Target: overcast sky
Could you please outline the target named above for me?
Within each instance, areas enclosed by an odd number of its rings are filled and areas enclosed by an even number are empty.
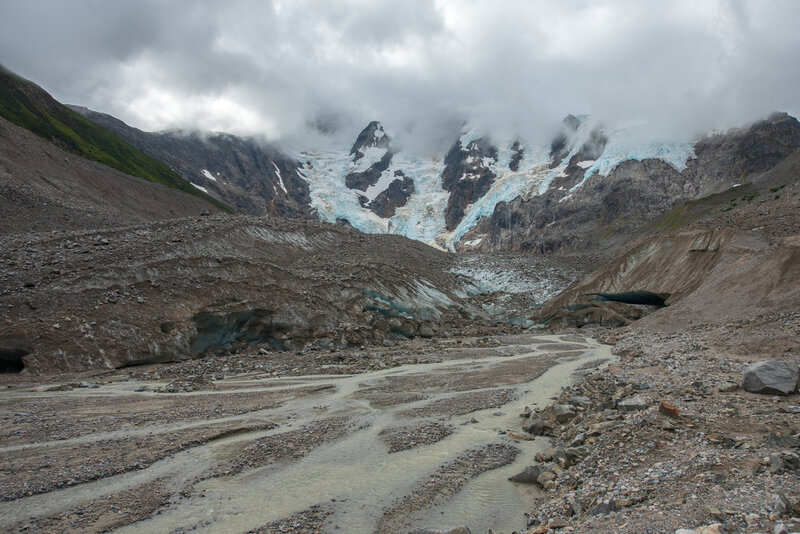
[[[60,100],[107,112],[147,131],[177,127],[264,135],[271,139],[297,138],[313,123],[336,128],[341,135],[351,136],[372,119],[378,119],[400,139],[431,139],[466,119],[498,136],[547,136],[566,113],[589,113],[610,125],[635,125],[657,136],[689,135],[712,128],[727,128],[782,109],[796,115],[800,107],[800,1],[754,1],[678,0],[674,1],[396,0],[2,0],[0,7],[0,63],[43,86]]]

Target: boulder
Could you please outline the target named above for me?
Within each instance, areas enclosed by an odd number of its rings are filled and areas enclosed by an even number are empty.
[[[553,407],[553,413],[557,422],[562,423],[566,422],[575,417],[576,413],[575,409],[572,405],[566,404],[554,404]]]
[[[617,404],[618,409],[624,412],[628,412],[639,411],[643,410],[647,408],[647,403],[642,397],[638,396],[632,396],[634,397],[627,398],[621,401]]]
[[[743,375],[743,379],[742,388],[749,392],[776,395],[790,395],[796,390],[798,381],[798,369],[797,365],[791,365],[785,362],[769,360],[754,363],[748,366]]]
[[[783,492],[779,491],[774,495],[774,505],[773,507],[775,512],[780,515],[786,515],[792,513],[792,503],[786,496]]]
[[[529,423],[522,426],[524,431],[534,435],[543,435],[544,431],[544,423],[542,418],[540,414],[531,414]]]
[[[555,480],[556,476],[554,473],[547,471],[543,471],[537,479],[537,483],[544,487],[548,482]]]
[[[435,336],[435,332],[431,326],[427,323],[423,323],[419,328],[416,334],[423,338],[431,338]]]
[[[525,468],[525,470],[520,473],[509,478],[510,481],[515,482],[528,484],[532,484],[537,483],[537,480],[543,471],[541,465],[533,465]]]

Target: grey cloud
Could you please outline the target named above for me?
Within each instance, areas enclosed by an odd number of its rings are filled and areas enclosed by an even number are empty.
[[[381,119],[398,142],[415,150],[438,149],[465,118],[498,137],[546,138],[566,113],[591,113],[607,124],[639,128],[641,135],[683,137],[713,128],[724,128],[758,118],[774,110],[800,112],[800,72],[794,66],[800,53],[800,36],[793,27],[800,18],[800,4],[791,0],[646,2],[625,0],[551,2],[463,0],[280,1],[234,0],[228,2],[172,0],[50,2],[42,0],[5,0],[0,25],[0,62],[43,85],[61,100],[86,105],[145,128],[214,128],[293,141],[308,135],[309,125],[322,123],[348,140],[371,119]]]

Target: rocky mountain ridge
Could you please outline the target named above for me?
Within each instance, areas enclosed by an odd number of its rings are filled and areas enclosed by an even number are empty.
[[[597,155],[597,151],[586,154],[586,145],[571,158],[563,174],[555,178],[544,193],[521,196],[509,202],[498,203],[491,216],[481,221],[466,235],[464,242],[480,243],[475,248],[482,250],[520,250],[544,253],[562,250],[591,249],[609,250],[622,245],[650,221],[681,203],[702,198],[740,185],[752,175],[772,169],[800,147],[800,122],[786,114],[776,114],[751,126],[704,138],[692,146],[694,157],[687,159],[683,170],[657,158],[626,159],[613,168],[606,177],[597,172],[587,177],[578,159]],[[601,135],[593,133],[591,137],[602,141]]]
[[[35,134],[0,117],[0,237],[0,242],[5,243],[10,236],[36,232],[81,231],[85,229],[137,224],[147,221],[206,215],[219,212],[216,208],[206,201],[161,184],[148,182],[61,149]]]
[[[151,133],[134,128],[111,116],[77,106],[69,106],[72,110],[110,130],[146,153],[168,165],[196,188],[234,206],[243,214],[278,216],[303,219],[313,217],[313,210],[310,205],[309,188],[307,183],[298,173],[299,163],[276,148],[252,139],[248,139],[228,134],[173,131]]]
[[[61,149],[137,178],[169,187],[202,199],[222,210],[231,211],[230,207],[189,184],[162,162],[149,156],[96,123],[86,119],[60,103],[39,86],[9,71],[0,65],[0,117],[30,131]]]
[[[541,146],[516,140],[501,143],[467,126],[442,159],[417,157],[396,148],[383,125],[375,120],[364,128],[350,147],[321,153],[289,153],[275,146],[231,135],[182,132],[149,133],[133,128],[110,116],[74,106],[72,110],[92,120],[168,166],[184,178],[177,186],[201,196],[208,195],[247,214],[318,219],[350,225],[367,233],[396,233],[449,250],[521,250],[535,253],[614,250],[639,233],[640,229],[684,202],[697,200],[736,186],[754,174],[771,169],[800,147],[800,122],[786,114],[776,114],[753,125],[683,143],[661,143],[630,139],[624,131],[609,131],[588,116],[568,116],[551,142]],[[5,103],[6,113],[14,112],[16,99]],[[80,119],[66,108],[61,115]],[[13,74],[3,78],[14,82]]]
[[[130,128],[105,115],[98,119],[148,152],[171,162],[174,168],[220,198],[231,202],[247,213],[319,218],[332,222],[344,222],[367,233],[397,233],[441,247],[460,250],[523,250],[541,253],[555,251],[610,250],[627,241],[643,225],[676,206],[730,188],[752,174],[772,168],[800,146],[800,124],[787,114],[776,114],[753,125],[683,144],[637,143],[625,138],[625,132],[608,131],[588,117],[566,117],[561,131],[548,146],[528,145],[519,140],[502,145],[468,128],[439,162],[397,151],[383,125],[375,120],[362,130],[349,150],[288,155],[276,147],[259,148],[268,155],[264,165],[224,171],[236,185],[236,194],[227,194],[208,167],[219,167],[218,160],[235,149],[221,147],[220,136],[206,140],[216,148],[204,147],[198,135],[191,137],[192,151],[178,148],[190,141],[175,134],[149,134]],[[227,135],[230,145],[253,143]],[[215,156],[195,157],[206,152]]]

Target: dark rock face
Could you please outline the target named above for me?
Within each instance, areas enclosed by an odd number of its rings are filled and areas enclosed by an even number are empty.
[[[496,176],[489,168],[486,159],[497,161],[497,149],[487,138],[479,138],[462,147],[460,140],[456,141],[445,157],[445,168],[442,174],[442,182],[443,188],[451,193],[448,202],[445,213],[446,228],[451,231],[455,229],[463,218],[466,208],[479,199],[489,190]]]
[[[785,113],[775,113],[766,119],[755,123],[749,127],[733,130],[721,135],[716,135],[700,140],[694,147],[697,158],[689,161],[689,169],[697,182],[701,195],[707,195],[725,189],[750,174],[767,170],[772,168],[800,147],[800,123],[794,118]]]
[[[348,188],[362,191],[366,191],[369,187],[377,183],[383,172],[387,170],[391,162],[393,155],[390,144],[391,140],[386,134],[381,123],[372,120],[360,133],[352,147],[350,153],[353,163],[357,163],[365,154],[369,148],[383,149],[385,152],[381,159],[371,165],[365,170],[358,172],[349,172],[345,178],[345,184]]]
[[[598,158],[602,155],[608,141],[607,137],[600,128],[596,128],[591,131],[588,139],[570,160],[566,173],[577,172],[579,162],[589,160],[594,160]]]
[[[562,120],[562,130],[554,139],[551,144],[550,156],[551,160],[550,168],[557,167],[571,151],[574,143],[574,136],[580,125],[580,121],[572,115],[569,115]]]
[[[387,170],[391,162],[393,155],[390,151],[387,151],[380,160],[372,165],[364,171],[360,172],[349,172],[345,178],[345,185],[350,189],[365,191],[371,186],[376,184],[380,178],[383,172]]]
[[[785,114],[776,114],[749,127],[706,138],[695,144],[696,158],[688,160],[686,169],[680,172],[667,163],[656,159],[623,161],[606,178],[595,173],[570,195],[570,189],[583,181],[584,170],[576,163],[598,158],[608,140],[597,129],[570,161],[564,173],[555,179],[543,195],[498,203],[491,218],[480,222],[472,233],[486,235],[481,245],[482,249],[503,250],[525,250],[540,253],[577,249],[609,250],[624,242],[645,224],[679,204],[728,189],[750,174],[769,170],[800,147],[800,122]],[[554,161],[558,159],[559,148],[555,146]]]
[[[363,157],[363,149],[370,147],[384,148],[390,150],[390,139],[386,134],[380,122],[376,121],[372,121],[362,130],[351,148],[350,154],[353,158],[354,162]]]
[[[410,178],[405,176],[402,171],[395,171],[395,175],[396,179],[382,192],[372,201],[367,203],[362,201],[362,206],[366,205],[371,210],[382,218],[390,218],[395,215],[396,208],[404,206],[410,197],[415,192],[414,181]],[[362,197],[363,201],[367,199]]]
[[[514,153],[509,164],[509,169],[513,171],[519,171],[519,165],[524,155],[524,149],[520,145],[519,141],[515,141],[511,148]]]
[[[75,111],[110,130],[149,155],[168,165],[185,179],[206,189],[211,194],[232,205],[245,214],[260,216],[264,215],[294,218],[313,218],[308,182],[301,176],[299,164],[276,148],[261,143],[253,139],[246,139],[227,134],[216,134],[206,137],[196,133],[174,132],[151,133],[138,130],[111,116],[78,107],[71,107]]]
[[[375,148],[386,150],[383,156],[364,170],[359,172],[349,172],[345,177],[345,183],[348,188],[364,192],[379,181],[384,172],[389,170],[394,154],[391,144],[391,140],[379,122],[373,121],[361,132],[352,147],[350,153],[353,163],[357,163],[365,154],[368,149]],[[370,201],[367,197],[361,197],[359,201],[362,207],[369,209],[382,218],[391,218],[395,213],[396,208],[404,206],[415,190],[413,180],[405,176],[402,171],[398,170],[394,172],[394,179],[387,188]]]

